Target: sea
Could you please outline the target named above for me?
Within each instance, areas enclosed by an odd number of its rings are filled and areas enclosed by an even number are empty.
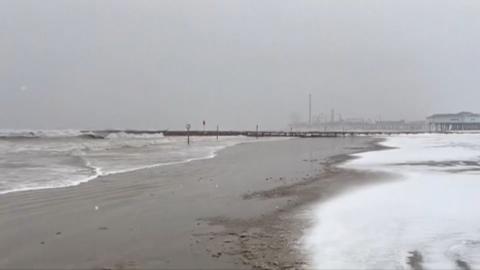
[[[341,166],[352,170],[386,172],[392,176],[392,180],[357,189],[315,206],[312,211],[313,225],[304,238],[304,247],[311,257],[312,269],[480,269],[480,214],[478,210],[480,206],[480,134],[424,134],[386,137],[382,144],[391,149],[357,154],[355,159]]]
[[[242,143],[257,141],[253,138],[239,136],[214,138],[216,137],[192,137],[190,146],[185,137],[165,137],[162,132],[98,131],[60,130],[0,130],[0,194],[22,191],[73,186],[93,180],[101,176],[129,172],[149,168],[189,162],[195,160],[213,158],[217,152],[227,147]]]

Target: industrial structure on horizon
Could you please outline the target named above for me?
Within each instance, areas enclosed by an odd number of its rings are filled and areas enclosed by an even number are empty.
[[[480,114],[477,114],[469,112],[462,112],[455,114],[435,114],[427,118],[427,122],[429,131],[440,132],[453,131],[476,130],[480,130]]]
[[[367,120],[360,118],[348,118],[344,119],[339,116],[338,118],[324,119],[327,117],[316,117],[310,122],[303,122],[299,121],[291,123],[290,125],[291,129],[300,130],[347,131],[357,130],[355,131],[423,131],[427,132],[474,131],[480,131],[480,114],[468,112],[461,112],[453,114],[435,114],[427,117],[425,121],[410,121],[400,120],[396,121],[374,120]]]
[[[374,120],[367,120],[359,118],[344,119],[339,117],[332,121],[331,119],[327,120],[317,117],[311,123],[299,121],[290,123],[290,128],[293,130],[306,130],[329,131],[427,131],[425,121],[410,121],[400,120],[396,121]]]
[[[366,119],[360,118],[343,118],[341,114],[336,112],[335,108],[331,108],[330,113],[323,113],[315,115],[312,112],[312,95],[311,92],[308,96],[308,106],[307,119],[306,121],[302,121],[300,116],[296,115],[293,118],[291,123],[289,124],[290,130],[303,131],[313,130],[320,131],[427,131],[426,121],[413,121],[397,120],[391,121]]]
[[[389,120],[390,121],[358,118],[343,118],[341,114],[336,113],[335,109],[331,109],[330,115],[324,113],[317,115],[312,115],[312,95],[308,94],[308,118],[306,122],[302,121],[300,117],[295,117],[289,126],[291,130],[304,131],[312,130],[321,131],[408,131],[419,132],[417,131],[430,132],[469,131],[480,131],[480,114],[465,111],[453,114],[434,114],[421,121]]]

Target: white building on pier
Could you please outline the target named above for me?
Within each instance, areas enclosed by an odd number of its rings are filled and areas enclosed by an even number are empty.
[[[427,118],[428,127],[430,131],[437,131],[441,132],[450,131],[475,130],[480,130],[480,114],[477,114],[469,112],[461,112],[456,114],[435,114]]]

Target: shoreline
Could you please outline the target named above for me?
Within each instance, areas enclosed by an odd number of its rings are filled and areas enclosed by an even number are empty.
[[[244,200],[266,200],[282,198],[287,199],[287,203],[282,207],[278,207],[271,213],[247,220],[238,220],[219,217],[211,218],[205,220],[210,226],[222,226],[224,231],[208,234],[209,240],[214,242],[211,247],[217,247],[218,252],[211,248],[207,248],[211,255],[218,258],[223,254],[233,257],[238,261],[236,263],[256,269],[307,269],[311,267],[308,256],[302,245],[301,240],[306,232],[311,226],[311,219],[299,216],[314,204],[318,204],[353,189],[383,181],[388,181],[392,179],[392,175],[380,172],[369,172],[343,168],[337,166],[357,158],[354,154],[392,149],[380,144],[384,139],[372,138],[365,148],[359,147],[358,151],[329,157],[323,164],[325,170],[317,175],[306,178],[299,182],[289,185],[280,186],[274,189],[249,193],[242,196]]]
[[[86,177],[69,183],[56,186],[44,186],[36,187],[20,188],[0,191],[0,196],[6,194],[22,192],[43,191],[53,189],[61,189],[73,187],[93,181],[101,177],[104,177],[121,174],[130,173],[143,170],[153,169],[166,166],[178,165],[202,160],[206,160],[214,158],[222,151],[230,147],[246,143],[253,143],[267,141],[269,140],[257,140],[253,141],[245,141],[237,143],[233,145],[223,145],[223,148],[213,151],[205,156],[198,157],[194,157],[182,160],[159,163],[148,165],[141,165],[138,167],[126,169],[110,172],[102,172],[103,168],[99,167],[92,166],[87,160],[86,167],[92,170],[93,174]],[[283,140],[286,138],[275,138],[275,140]],[[192,137],[192,141],[196,138]]]
[[[347,190],[373,181],[359,179],[359,173],[335,167],[340,163],[352,158],[351,154],[379,150],[378,139],[365,137],[358,138],[298,139],[235,145],[221,150],[215,158],[115,175],[102,176],[95,180],[74,187],[9,193],[0,196],[0,241],[5,244],[0,250],[0,269],[41,267],[39,268],[110,269],[135,268],[175,269],[188,268],[229,269],[304,267],[308,262],[298,247],[297,241],[308,224],[296,217],[298,210],[312,203],[327,199]]]

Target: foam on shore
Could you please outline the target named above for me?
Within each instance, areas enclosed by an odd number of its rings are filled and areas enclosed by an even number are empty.
[[[480,218],[475,207],[480,204],[480,184],[478,180],[480,156],[480,135],[468,134],[456,135],[422,135],[389,137],[384,144],[396,149],[358,154],[358,158],[344,165],[348,169],[382,171],[397,175],[400,179],[388,183],[371,186],[349,193],[317,206],[313,212],[315,225],[306,237],[305,247],[311,255],[313,267],[317,269],[408,269],[419,266],[425,269],[463,269],[480,267]]]

